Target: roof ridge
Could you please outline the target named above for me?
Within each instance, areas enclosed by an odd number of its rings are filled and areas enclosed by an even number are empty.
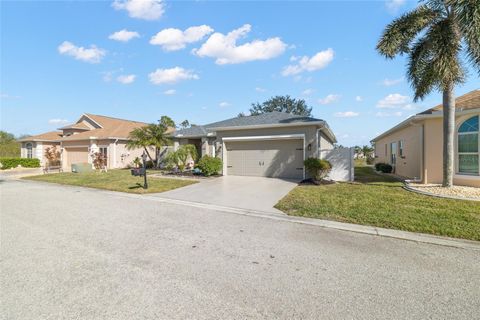
[[[141,121],[130,120],[116,117],[100,115],[96,114],[88,113],[84,113],[85,115],[90,116],[94,116],[106,118],[117,120],[129,122],[138,123],[148,124],[148,123]]]

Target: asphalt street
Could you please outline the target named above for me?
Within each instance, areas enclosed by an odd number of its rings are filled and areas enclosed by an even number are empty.
[[[2,319],[480,319],[480,251],[453,248],[329,229],[176,204],[159,202],[110,192],[24,181],[2,181],[0,185],[1,234],[0,289]]]

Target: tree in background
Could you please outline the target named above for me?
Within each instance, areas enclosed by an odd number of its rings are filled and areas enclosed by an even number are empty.
[[[415,92],[414,101],[422,99],[435,89],[443,92],[443,187],[451,187],[453,183],[454,145],[455,110],[455,102],[454,87],[465,80],[465,72],[461,59],[465,53],[468,58],[469,63],[480,71],[480,6],[478,0],[432,0],[420,2],[422,3],[411,11],[396,19],[386,27],[377,45],[377,49],[384,57],[392,59],[398,55],[408,55],[407,72],[408,78]]]
[[[312,117],[312,108],[306,104],[305,100],[301,99],[294,99],[287,95],[285,96],[277,96],[273,97],[266,101],[262,103],[252,103],[250,110],[249,110],[251,115],[257,115],[274,111],[283,112],[301,116]]]
[[[137,128],[130,132],[127,144],[127,149],[143,148],[157,169],[160,165],[160,161],[162,148],[172,144],[171,137],[167,135],[167,129],[176,127],[173,120],[167,116],[162,116],[158,124],[150,124],[143,127]],[[149,151],[149,147],[154,147],[155,158],[152,157]]]
[[[180,128],[185,129],[190,127],[190,124],[188,120],[183,120],[185,121],[182,121],[179,125]]]
[[[14,135],[10,133],[4,131],[0,131],[0,157],[20,157],[21,144],[17,141]]]

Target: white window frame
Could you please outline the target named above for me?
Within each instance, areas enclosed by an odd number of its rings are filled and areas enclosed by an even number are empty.
[[[32,159],[33,157],[33,144],[29,142],[30,143],[26,143],[25,147],[26,151],[26,158]]]
[[[460,127],[467,121],[472,118],[477,117],[479,117],[479,121],[480,119],[480,115],[473,115],[475,116],[470,116],[462,119],[459,124],[456,131],[456,175],[463,176],[480,176],[480,131],[463,132],[459,132]],[[460,172],[460,155],[477,155],[479,159],[479,170],[476,174],[474,173]],[[478,147],[477,152],[459,152],[459,136],[464,135],[474,135],[475,133],[478,137],[478,142],[479,146]]]

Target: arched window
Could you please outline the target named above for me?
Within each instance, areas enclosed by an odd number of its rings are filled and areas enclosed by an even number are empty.
[[[33,158],[33,145],[31,143],[27,143],[26,145],[27,155],[26,153],[27,158]]]
[[[479,116],[473,116],[465,121],[461,124],[458,130],[458,172],[464,174],[480,175],[479,164],[479,151],[480,147],[479,143]]]

